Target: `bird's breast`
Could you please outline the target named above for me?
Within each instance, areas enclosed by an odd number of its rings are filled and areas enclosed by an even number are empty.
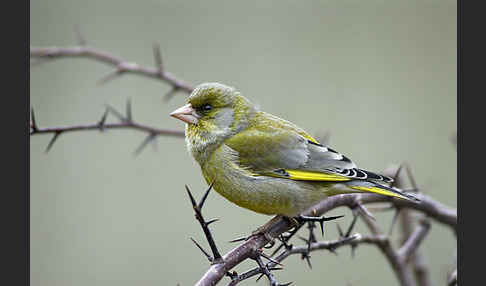
[[[222,145],[215,149],[205,163],[201,165],[202,172],[208,184],[213,183],[213,188],[221,195],[230,201],[240,206],[262,214],[280,214],[290,216],[295,216],[313,204],[327,196],[317,188],[315,184],[282,178],[278,178],[255,174],[249,169],[242,167],[238,164],[238,153],[233,150],[224,144]]]

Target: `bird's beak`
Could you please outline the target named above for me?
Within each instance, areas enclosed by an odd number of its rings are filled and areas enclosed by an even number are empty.
[[[196,124],[198,121],[199,116],[197,115],[196,111],[192,108],[191,104],[187,104],[177,109],[171,113],[169,115],[173,117],[181,120],[189,124]]]

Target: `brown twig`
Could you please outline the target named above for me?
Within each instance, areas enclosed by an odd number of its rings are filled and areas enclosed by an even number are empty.
[[[132,129],[147,133],[149,133],[140,146],[136,149],[135,154],[138,154],[148,143],[153,141],[158,136],[171,136],[183,138],[184,136],[184,131],[167,129],[160,129],[145,125],[140,124],[134,121],[132,117],[131,106],[127,101],[127,110],[125,116],[110,106],[107,107],[101,118],[97,123],[82,125],[62,126],[54,127],[40,128],[37,124],[33,108],[31,111],[31,126],[30,135],[53,134],[53,136],[48,145],[45,151],[46,153],[50,150],[61,134],[72,132],[96,130],[104,132],[107,129]],[[118,118],[120,122],[118,123],[106,123],[106,121],[108,114],[112,114]]]
[[[417,227],[414,232],[411,233],[409,237],[406,241],[398,251],[397,254],[403,263],[407,263],[427,234],[430,228],[430,223],[427,219],[423,219]]]
[[[56,59],[69,58],[86,58],[112,66],[114,70],[100,79],[98,83],[102,84],[124,74],[130,73],[145,76],[166,82],[172,87],[171,94],[173,94],[173,90],[180,91],[187,93],[191,93],[193,89],[192,86],[177,78],[173,75],[162,68],[162,61],[158,45],[154,45],[154,55],[156,66],[154,67],[143,66],[134,62],[130,62],[104,51],[83,45],[68,47],[30,47],[30,57],[39,61],[44,62]],[[87,43],[84,39],[81,43]]]
[[[271,268],[277,265],[276,261],[277,262],[281,262],[287,258],[292,255],[299,254],[306,254],[309,252],[320,250],[326,250],[333,251],[341,246],[350,245],[351,242],[356,243],[370,243],[375,240],[379,240],[379,238],[364,237],[359,234],[355,234],[348,237],[343,237],[337,240],[325,241],[314,242],[307,245],[295,247],[288,249],[283,250],[281,254],[274,258],[275,262],[271,261],[267,264],[267,267]],[[262,273],[261,269],[257,267],[234,277],[232,279],[228,286],[236,285],[240,282]]]
[[[428,286],[432,285],[430,278],[428,266],[425,262],[425,257],[423,253],[420,249],[416,249],[411,252],[410,262],[413,269],[416,281],[418,286]],[[409,209],[402,209],[400,212],[400,224],[403,237],[402,240],[403,245],[402,248],[405,247],[406,242],[410,240],[413,236],[412,227],[414,222],[413,217],[413,212]],[[396,171],[392,169],[387,171],[391,172],[395,172],[395,183],[398,188],[401,188],[405,186],[404,180],[405,182],[404,174],[399,172],[404,169],[402,168],[403,163]],[[409,180],[413,187],[413,188],[418,189],[416,181],[411,170],[410,166],[408,164],[406,165],[407,175]],[[422,215],[420,215],[419,220],[423,220],[426,218]],[[417,231],[421,230],[419,225],[416,230]]]
[[[422,194],[416,196],[421,200],[418,203],[405,200],[391,198],[373,194],[343,194],[330,197],[303,213],[306,215],[320,215],[338,207],[346,206],[354,209],[358,203],[367,204],[381,202],[390,202],[403,208],[410,208],[425,213],[429,217],[450,226],[455,232],[457,219],[456,211],[441,204]],[[249,257],[254,250],[262,247],[271,241],[266,237],[262,235],[258,235],[251,238],[235,248],[223,256],[225,263],[211,266],[195,285],[214,285],[221,280],[228,271]],[[292,228],[286,219],[280,219],[268,228],[267,236],[276,237]]]
[[[188,186],[186,185],[185,187],[188,194],[195,213],[195,217],[199,222],[201,226],[212,251],[213,255],[212,257],[194,240],[193,241],[197,246],[205,255],[212,264],[220,264],[224,262],[218,250],[215,242],[209,229],[210,224],[217,221],[219,219],[214,219],[210,221],[205,220],[202,214],[202,208],[209,193],[212,188],[212,183],[203,196],[199,203],[197,203],[192,195]]]

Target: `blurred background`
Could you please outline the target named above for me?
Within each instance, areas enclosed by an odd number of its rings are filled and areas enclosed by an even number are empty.
[[[423,192],[452,207],[456,207],[456,150],[451,140],[456,131],[456,14],[456,0],[373,1],[195,1],[46,0],[30,2],[30,46],[71,46],[77,44],[72,28],[78,24],[90,45],[139,64],[153,66],[152,43],[160,43],[166,70],[193,85],[211,80],[234,86],[264,110],[291,121],[317,136],[330,132],[330,144],[365,169],[381,171],[392,164],[409,163]],[[105,286],[144,285],[193,285],[210,266],[206,259],[188,238],[193,237],[208,249],[203,233],[194,217],[184,186],[189,185],[198,199],[207,187],[198,167],[187,152],[182,138],[159,137],[157,151],[149,146],[137,157],[133,152],[146,135],[129,129],[104,132],[81,132],[62,135],[48,154],[43,153],[51,137],[42,135],[30,137],[31,179],[30,193],[31,207],[31,285]],[[171,88],[163,82],[133,75],[126,75],[100,86],[95,83],[113,69],[100,63],[84,59],[63,59],[32,67],[30,73],[31,103],[40,127],[95,123],[103,115],[105,103],[124,111],[126,99],[131,98],[134,120],[159,128],[184,129],[181,122],[169,117],[168,113],[183,104],[188,95],[180,93],[167,103],[162,98]],[[339,257],[325,251],[312,254],[312,271],[298,255],[287,259],[284,270],[275,273],[279,283],[294,281],[295,285],[399,285],[390,266],[375,246],[361,246],[352,260],[348,246],[338,250]],[[250,232],[271,218],[235,206],[214,192],[209,197],[204,212],[207,218],[221,218],[212,227],[218,246],[224,254],[236,245],[227,242]],[[422,246],[435,285],[444,284],[453,262],[456,240],[449,229],[434,222],[431,231]],[[377,219],[384,230],[388,230],[393,213],[376,213]],[[333,221],[327,224],[326,240],[338,238]],[[351,219],[351,211],[343,208],[332,212],[347,215],[340,223],[344,228]],[[235,269],[240,273],[256,265],[253,261],[247,261]],[[368,233],[363,223],[359,221],[356,231]],[[399,233],[396,228],[391,239],[398,241]],[[240,284],[255,285],[254,278]],[[267,285],[266,279],[261,279],[257,285]]]

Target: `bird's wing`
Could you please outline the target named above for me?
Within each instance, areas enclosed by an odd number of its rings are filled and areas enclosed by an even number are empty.
[[[347,157],[328,147],[324,146],[300,128],[289,122],[274,116],[262,112],[255,120],[259,124],[254,124],[225,141],[224,143],[239,153],[238,159],[241,166],[248,169],[254,173],[286,178],[294,180],[319,181],[331,181],[340,182],[354,180],[366,180],[392,182],[391,178],[360,169]]]

